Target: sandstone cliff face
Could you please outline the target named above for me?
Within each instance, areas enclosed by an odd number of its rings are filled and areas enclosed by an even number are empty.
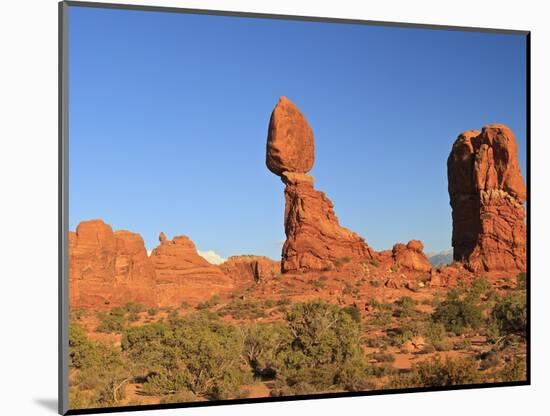
[[[287,238],[282,251],[281,268],[283,272],[321,270],[331,267],[336,260],[343,258],[359,261],[372,258],[374,253],[360,236],[340,225],[334,211],[332,202],[321,192],[314,190],[313,177],[306,174],[312,167],[314,160],[314,148],[313,133],[304,116],[292,102],[282,96],[272,114],[269,127],[266,163],[269,170],[281,177],[285,187],[285,231]]]
[[[153,251],[150,258],[156,273],[158,306],[179,306],[182,302],[195,303],[205,300],[215,294],[221,295],[230,291],[234,288],[234,284],[230,277],[224,274],[220,267],[211,264],[199,255],[193,242],[187,236],[177,236],[169,241],[162,232],[159,238],[160,244]]]
[[[526,188],[520,170],[517,155],[517,146],[514,135],[508,127],[498,124],[484,126],[481,132],[475,130],[467,131],[459,135],[453,146],[447,162],[450,202],[452,208],[453,226],[452,244],[454,249],[454,260],[463,262],[471,271],[509,271],[526,270],[526,236],[525,213]]]
[[[75,232],[69,233],[69,302],[71,307],[106,309],[116,306],[120,306],[131,300],[143,303],[148,306],[156,306],[155,279],[155,271],[147,255],[143,240],[140,235],[126,231],[113,231],[111,227],[100,220],[92,220],[80,223]]]
[[[268,280],[275,277],[281,273],[281,269],[280,262],[273,260],[263,256],[245,255],[233,256],[229,258],[225,262],[220,265],[221,270],[234,281],[235,285],[241,287],[248,287],[256,283]]]

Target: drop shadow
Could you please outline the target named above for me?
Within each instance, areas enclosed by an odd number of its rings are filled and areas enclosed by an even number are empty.
[[[58,408],[58,402],[57,398],[34,398],[34,402],[40,405],[46,409],[52,412],[57,414]]]

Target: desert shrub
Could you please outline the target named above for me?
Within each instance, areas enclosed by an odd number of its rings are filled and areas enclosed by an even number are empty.
[[[80,320],[88,315],[88,311],[84,309],[75,309],[70,311],[70,319],[71,321]]]
[[[381,348],[386,346],[387,341],[386,337],[378,337],[374,338],[367,338],[364,340],[365,344],[366,345],[371,348]]]
[[[273,308],[277,304],[275,300],[271,299],[266,299],[264,302],[265,309],[266,308]]]
[[[192,392],[188,391],[181,391],[179,392],[174,394],[166,395],[161,398],[161,404],[180,403],[197,401],[197,397]]]
[[[435,352],[436,350],[435,346],[432,344],[427,344],[422,348],[421,353],[426,354]]]
[[[491,287],[490,283],[484,277],[480,277],[475,279],[472,283],[467,295],[467,300],[474,301],[478,301],[481,295],[485,294]]]
[[[445,339],[447,335],[445,327],[443,324],[434,322],[430,320],[426,323],[422,332],[422,336],[423,336],[429,341],[433,343],[436,342],[441,341]]]
[[[361,391],[372,390],[377,387],[368,375],[369,367],[362,358],[358,358],[360,359],[347,361],[339,370],[334,381],[348,391]]]
[[[80,409],[96,407],[99,406],[95,399],[93,394],[90,394],[90,392],[85,392],[81,390],[77,387],[71,386],[69,390],[69,409]]]
[[[358,295],[359,293],[359,289],[358,289],[350,282],[345,282],[344,284],[344,288],[342,289],[342,293],[346,295]]]
[[[478,370],[478,365],[476,361],[470,358],[457,358],[455,359],[447,358],[443,361],[438,355],[431,359],[423,361],[414,365],[409,373],[399,374],[390,379],[385,388],[433,387],[454,385],[471,384],[477,383],[481,381],[481,376]]]
[[[421,387],[417,372],[409,371],[409,372],[397,373],[390,377],[387,383],[382,387],[385,389],[403,389]]]
[[[208,309],[215,306],[219,303],[220,299],[219,295],[218,294],[214,294],[207,300],[198,304],[196,308],[200,310]]]
[[[495,323],[499,331],[503,335],[513,334],[525,337],[527,326],[527,308],[525,294],[518,293],[514,293],[498,300],[492,311],[491,316]]]
[[[395,357],[392,353],[380,351],[381,352],[377,352],[370,354],[370,358],[377,360],[379,362],[390,362],[390,363],[395,361]]]
[[[380,286],[380,281],[378,280],[371,280],[370,282],[371,286],[376,288]]]
[[[440,352],[452,350],[454,346],[453,342],[447,338],[431,342],[433,346],[436,351],[440,351]]]
[[[354,305],[349,305],[351,306],[344,307],[343,310],[344,312],[348,313],[355,322],[360,323],[361,321],[361,315],[359,309]]]
[[[327,287],[326,283],[325,282],[326,278],[323,280],[320,278],[316,280],[310,280],[309,282],[314,288],[319,289],[323,289]]]
[[[134,322],[138,321],[140,317],[138,313],[129,313],[128,316],[128,321],[133,322]]]
[[[369,321],[370,325],[381,326],[385,326],[390,324],[393,316],[392,312],[387,310],[378,310],[376,311],[375,311],[372,317]]]
[[[360,325],[344,310],[321,300],[306,303],[296,304],[288,313],[286,318],[291,335],[291,341],[288,348],[281,351],[278,358],[277,379],[275,395],[284,394],[298,394],[326,390],[335,385],[357,385],[357,382],[351,382],[349,373],[352,367],[363,366],[364,358],[360,341]]]
[[[516,279],[516,288],[519,290],[524,290],[526,289],[527,281],[527,275],[525,272],[521,272],[517,274]]]
[[[392,328],[386,331],[390,339],[390,344],[394,346],[403,346],[406,342],[411,340],[414,337],[420,335],[418,328],[414,325],[407,324],[399,327]]]
[[[281,299],[277,300],[277,306],[287,306],[291,304],[291,300],[288,298],[279,298]]]
[[[90,341],[86,336],[82,328],[73,324],[69,326],[69,348],[70,366],[79,370],[71,387],[70,401],[72,408],[78,408],[100,406],[116,406],[124,396],[123,385],[132,379],[131,365],[118,349],[104,344]]]
[[[415,308],[416,302],[411,297],[407,296],[403,296],[395,302],[397,306],[395,313],[396,317],[411,317],[415,315]]]
[[[421,362],[413,366],[413,371],[418,373],[419,378],[421,385],[430,387],[466,384],[472,384],[480,381],[480,375],[478,371],[478,364],[473,358],[446,358],[443,362],[438,355],[432,359]]]
[[[264,307],[261,303],[253,300],[234,300],[219,309],[218,313],[220,316],[224,316],[229,315],[236,319],[255,319],[260,318],[265,316],[265,312]]]
[[[243,354],[246,360],[254,371],[256,375],[274,377],[278,368],[282,352],[288,349],[292,340],[292,335],[288,327],[279,321],[274,323],[249,325],[243,328],[244,339]]]
[[[478,358],[481,360],[480,367],[481,370],[487,370],[487,369],[495,367],[499,365],[501,361],[501,353],[495,350],[491,350],[480,354]]]
[[[457,290],[450,290],[447,295],[446,299],[438,305],[432,315],[432,319],[437,323],[441,323],[445,326],[446,330],[461,335],[467,328],[478,329],[484,321],[483,316],[483,312],[479,304],[467,295],[465,299],[461,299]]]
[[[525,359],[518,357],[512,357],[505,365],[504,369],[500,373],[498,377],[500,381],[510,382],[515,381],[522,381],[526,380],[526,366]]]
[[[131,314],[138,314],[144,310],[144,306],[140,303],[138,302],[130,301],[124,305],[123,309],[127,312]]]
[[[109,333],[119,333],[123,331],[125,323],[125,311],[121,308],[114,308],[108,315],[104,315],[96,329],[98,332]]]
[[[154,307],[150,307],[152,308],[147,309],[147,314],[152,317],[157,315],[158,311],[158,309]]]
[[[69,366],[76,368],[80,368],[85,365],[88,354],[89,355],[91,348],[91,344],[83,328],[79,325],[75,323],[69,323]]]
[[[221,322],[212,313],[200,312],[171,320],[168,324],[157,323],[126,329],[122,341],[122,349],[134,360],[154,368],[147,374],[143,389],[150,393],[177,393],[188,390],[197,395],[205,395],[217,399],[226,398],[238,391],[240,385],[248,381],[250,377],[249,372],[241,366],[239,358],[243,349],[243,339],[236,327]]]

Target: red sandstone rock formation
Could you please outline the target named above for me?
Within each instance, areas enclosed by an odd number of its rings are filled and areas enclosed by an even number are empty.
[[[421,241],[415,240],[411,240],[406,245],[398,243],[393,246],[392,255],[393,262],[399,266],[399,267],[413,271],[424,272],[429,272],[432,267],[430,261],[423,252],[423,245]]]
[[[143,240],[140,235],[126,231],[113,231],[111,227],[100,220],[92,220],[80,223],[75,232],[69,232],[69,302],[71,308],[86,308],[105,309],[125,304],[130,301],[137,301],[149,306],[156,306],[155,279],[155,272],[146,252]]]
[[[312,167],[314,160],[314,147],[313,134],[305,118],[295,105],[285,97],[281,97],[272,114],[269,127],[266,163],[269,170],[281,177],[285,187],[285,231],[287,239],[283,247],[281,267],[283,272],[321,270],[331,267],[336,260],[344,258],[359,261],[372,258],[375,254],[360,236],[340,225],[334,212],[332,202],[321,192],[314,190],[313,177],[306,174]]]
[[[232,290],[234,286],[232,279],[223,273],[220,267],[211,264],[197,253],[196,247],[187,236],[177,236],[169,241],[162,232],[159,237],[160,244],[153,251],[150,258],[156,272],[157,280],[157,297],[159,306],[178,306],[184,301],[190,303],[196,303],[207,299],[215,294],[221,295]]]
[[[274,173],[280,176],[286,171],[300,173],[306,173],[310,171],[313,166],[314,160],[314,138],[313,133],[306,119],[297,107],[283,95],[272,113],[269,126],[267,143],[266,162],[267,167]]]
[[[526,270],[526,232],[524,203],[526,199],[526,189],[521,174],[517,157],[517,146],[514,135],[508,127],[498,124],[484,126],[481,132],[474,130],[463,132],[456,140],[448,159],[448,185],[453,221],[453,231],[452,242],[455,260],[464,262],[467,268],[473,271],[511,271]]]
[[[232,278],[237,286],[242,287],[248,287],[255,283],[268,280],[280,274],[281,270],[280,262],[268,258],[263,256],[245,255],[233,256],[220,265],[221,270],[228,276]]]

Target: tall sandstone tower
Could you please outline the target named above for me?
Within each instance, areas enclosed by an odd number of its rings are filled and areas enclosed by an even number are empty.
[[[481,132],[474,130],[467,131],[459,135],[453,146],[447,162],[448,174],[448,188],[452,210],[453,229],[452,240],[454,251],[454,260],[462,262],[472,271],[526,271],[526,234],[525,213],[526,189],[519,166],[517,154],[517,144],[513,133],[506,125],[493,124],[483,127]]]

